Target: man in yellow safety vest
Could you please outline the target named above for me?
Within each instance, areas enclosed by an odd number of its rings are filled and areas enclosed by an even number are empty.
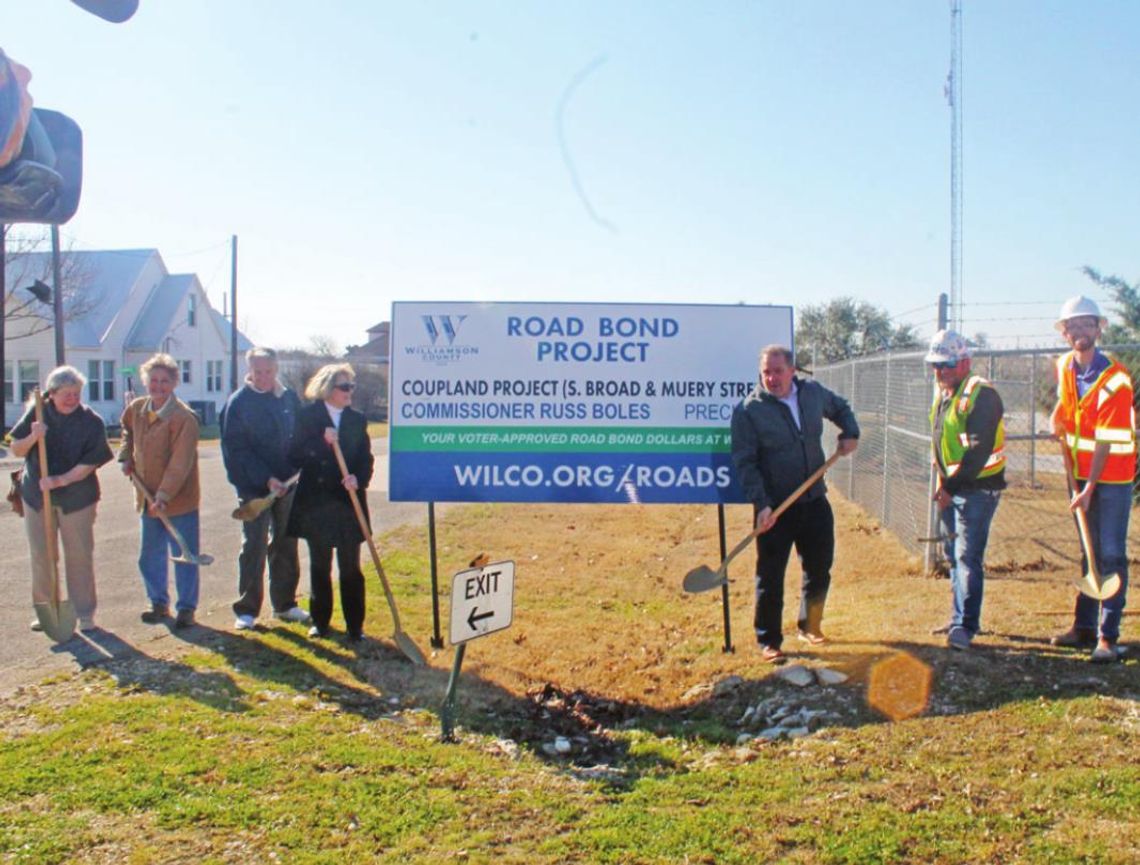
[[[953,330],[940,330],[933,337],[925,360],[931,366],[939,389],[930,411],[934,462],[938,479],[934,500],[938,503],[945,552],[950,564],[952,611],[949,624],[936,632],[946,632],[949,648],[966,651],[979,631],[984,585],[984,556],[991,524],[1005,484],[1005,468],[1003,406],[999,394],[988,381],[971,372],[970,350],[964,338]]]
[[[1087,554],[1094,554],[1101,573],[1118,573],[1121,583],[1115,595],[1102,601],[1078,593],[1072,628],[1050,640],[1054,646],[1093,647],[1092,660],[1098,663],[1115,662],[1120,656],[1117,644],[1126,595],[1128,562],[1126,548],[1136,456],[1135,418],[1132,382],[1127,368],[1095,347],[1106,321],[1095,302],[1080,295],[1065,302],[1056,325],[1072,350],[1057,359],[1058,401],[1052,416],[1053,431],[1069,450],[1076,489],[1069,508],[1085,510],[1092,551],[1083,551],[1082,572],[1087,572]]]

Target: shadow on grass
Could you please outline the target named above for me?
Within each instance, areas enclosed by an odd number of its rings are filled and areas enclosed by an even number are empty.
[[[797,686],[780,677],[778,668],[757,665],[757,676],[727,676],[694,687],[691,698],[663,706],[546,681],[520,695],[473,671],[461,672],[457,703],[459,730],[515,742],[514,746],[574,774],[590,773],[615,791],[629,788],[644,776],[678,769],[663,741],[659,748],[652,740],[670,737],[712,750],[733,745],[739,737],[759,735],[777,712],[802,715],[813,733],[823,727],[831,731],[888,723],[890,718],[874,706],[870,693],[877,674],[892,659],[907,658],[903,668],[924,681],[916,699],[913,682],[887,680],[888,688],[908,692],[919,716],[950,716],[991,710],[1009,703],[1046,697],[1058,701],[1094,694],[1136,694],[1136,653],[1118,665],[1090,665],[1087,653],[1051,647],[1046,641],[1013,634],[990,634],[963,653],[928,643],[895,641],[878,644],[833,642],[827,647],[790,655],[791,664],[842,671],[850,677],[843,684]],[[297,628],[284,626],[240,635],[199,625],[186,631],[171,631],[174,637],[218,656],[218,668],[151,657],[111,633],[100,631],[56,649],[93,654],[96,646],[110,675],[124,688],[187,697],[222,712],[247,712],[257,697],[237,677],[250,677],[270,687],[311,695],[369,721],[418,705],[439,718],[449,675],[447,668],[413,666],[386,637],[351,648],[335,637],[316,641]]]
[[[178,695],[188,697],[216,709],[231,711],[244,711],[249,708],[244,693],[226,670],[204,671],[185,663],[151,656],[109,630],[98,628],[91,632],[79,633],[70,640],[53,648],[54,652],[70,652],[82,668],[101,667],[127,692],[142,691],[165,695]]]

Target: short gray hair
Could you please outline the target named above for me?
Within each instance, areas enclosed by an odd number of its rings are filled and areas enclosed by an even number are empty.
[[[140,374],[144,381],[148,380],[151,371],[156,368],[163,369],[167,371],[177,384],[180,378],[180,369],[176,360],[171,355],[164,353],[157,353],[143,363],[140,367]]]
[[[305,397],[310,400],[326,400],[331,394],[337,377],[343,375],[350,381],[355,381],[355,373],[352,366],[348,363],[337,363],[324,365],[312,376],[305,389]]]
[[[781,355],[789,366],[794,366],[794,354],[790,349],[783,345],[774,343],[766,346],[760,351],[760,359],[762,363],[764,356],[775,355]]]
[[[75,367],[68,365],[62,365],[49,372],[45,381],[44,389],[48,394],[65,387],[76,387],[83,388],[87,383],[87,378]]]
[[[247,364],[251,365],[254,360],[259,359],[263,359],[271,361],[274,365],[278,365],[278,357],[277,353],[274,349],[266,347],[253,347],[247,351],[245,357]]]

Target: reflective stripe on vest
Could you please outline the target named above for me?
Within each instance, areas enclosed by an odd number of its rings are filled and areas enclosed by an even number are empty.
[[[1131,380],[1126,368],[1109,356],[1109,365],[1089,388],[1082,399],[1078,393],[1073,351],[1057,358],[1058,400],[1057,416],[1065,429],[1065,441],[1073,456],[1074,476],[1078,479],[1087,479],[1091,471],[1093,456],[1098,444],[1108,445],[1108,454],[1099,480],[1103,483],[1130,483],[1134,478],[1136,448],[1134,411],[1130,402],[1125,413],[1120,405],[1104,408],[1113,399],[1125,399],[1121,392],[1131,395]]]
[[[968,415],[983,387],[992,387],[988,381],[977,375],[969,375],[959,386],[943,419],[942,436],[941,442],[932,442],[936,458],[941,457],[940,461],[948,477],[953,477],[959,470],[969,444],[966,426]],[[978,474],[979,478],[995,475],[1004,469],[1006,460],[1004,448],[1004,420],[999,420],[993,450]],[[942,398],[936,394],[930,413],[932,431]]]

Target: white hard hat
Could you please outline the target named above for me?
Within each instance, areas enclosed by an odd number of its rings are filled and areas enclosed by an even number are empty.
[[[948,329],[943,329],[935,333],[931,340],[928,352],[924,359],[929,363],[941,363],[956,362],[970,357],[970,350],[965,338],[955,331]]]
[[[1102,315],[1096,302],[1082,295],[1078,295],[1065,301],[1062,306],[1058,320],[1055,324],[1055,330],[1063,331],[1064,323],[1070,319],[1084,317],[1096,317],[1102,330],[1107,324],[1107,319]]]

